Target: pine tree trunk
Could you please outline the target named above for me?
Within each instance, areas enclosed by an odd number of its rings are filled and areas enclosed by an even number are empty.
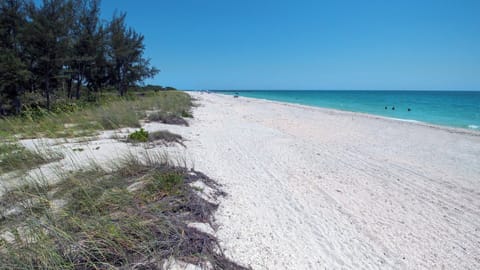
[[[76,90],[76,99],[79,100],[80,98],[80,96],[81,82],[80,77],[77,81]]]
[[[47,103],[46,106],[49,111],[50,109],[50,88],[49,79],[48,76],[45,80],[45,87]]]
[[[73,96],[72,93],[73,79],[71,78],[70,77],[67,81],[67,96],[69,100],[71,100]]]
[[[14,99],[13,102],[14,107],[15,111],[16,116],[17,115],[20,114],[21,110],[21,101],[19,97],[18,92],[17,93],[17,94]]]

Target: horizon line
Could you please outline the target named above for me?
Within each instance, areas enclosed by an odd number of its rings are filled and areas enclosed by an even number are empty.
[[[187,89],[184,91],[431,91],[454,92],[480,92],[480,89],[474,90],[476,89],[454,89],[456,90],[448,89],[208,89]]]

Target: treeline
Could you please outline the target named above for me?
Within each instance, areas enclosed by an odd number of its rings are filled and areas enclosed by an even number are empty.
[[[115,15],[108,22],[100,19],[100,0],[43,0],[41,4],[35,4],[33,0],[0,0],[0,115],[17,114],[27,105],[43,106],[49,110],[57,99],[71,100],[94,96],[105,88],[116,89],[121,96],[125,95],[128,88],[158,73],[157,69],[151,66],[149,60],[144,58],[144,37],[125,24],[125,13]]]

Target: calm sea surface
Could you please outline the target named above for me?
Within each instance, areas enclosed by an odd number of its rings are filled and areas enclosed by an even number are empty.
[[[367,113],[406,120],[411,120],[447,126],[463,128],[480,131],[480,92],[468,91],[348,91],[296,91],[292,90],[286,91],[261,91],[249,90],[247,91],[214,91],[224,94],[233,95],[237,93],[241,96],[271,100],[350,111]]]

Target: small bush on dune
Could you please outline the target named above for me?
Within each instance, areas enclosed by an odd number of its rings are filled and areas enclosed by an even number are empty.
[[[148,131],[145,131],[142,127],[141,129],[136,131],[132,133],[128,136],[128,140],[132,142],[147,142],[149,139],[149,135]]]
[[[193,115],[188,111],[184,111],[186,110],[182,111],[181,116],[184,117],[189,118],[193,118]]]

